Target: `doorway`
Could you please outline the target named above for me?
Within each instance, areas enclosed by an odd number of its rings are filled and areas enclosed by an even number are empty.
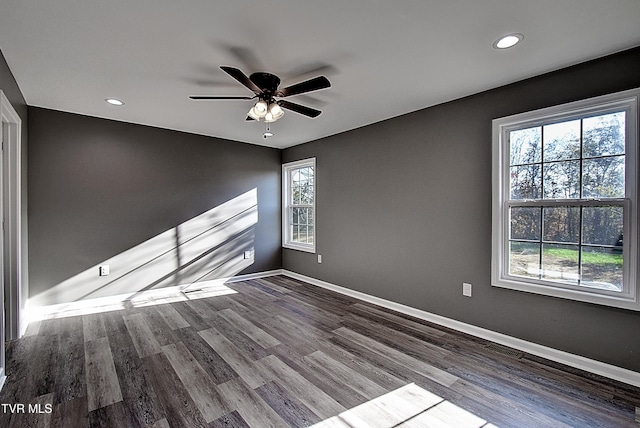
[[[21,204],[21,119],[2,91],[0,91],[0,134],[1,138],[0,163],[0,295],[2,302],[0,306],[0,350],[0,388],[5,378],[5,366],[4,343],[9,340],[17,339],[23,334],[26,327],[24,320],[24,309],[26,302],[26,292],[23,288],[21,254]]]

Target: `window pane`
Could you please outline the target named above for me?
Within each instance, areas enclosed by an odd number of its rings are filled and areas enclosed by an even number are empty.
[[[591,157],[611,155],[619,155],[625,153],[625,112],[614,113],[583,119],[583,157]]]
[[[308,238],[307,242],[310,244],[313,244],[314,242],[314,229],[313,225],[309,225],[311,226],[308,226]]]
[[[583,160],[583,197],[588,198],[622,198],[625,194],[625,156],[615,156],[613,157],[608,157],[589,159]]]
[[[622,291],[623,277],[623,256],[622,252],[616,252],[615,249],[598,247],[582,247],[582,280],[581,285],[603,289],[617,291]]]
[[[292,220],[291,239],[292,242],[307,243],[313,243],[313,209],[305,207],[293,207],[291,216]]]
[[[541,197],[541,169],[540,165],[529,165],[525,166],[510,167],[510,196],[512,200],[527,199],[537,199]]]
[[[564,161],[544,164],[543,168],[544,172],[544,179],[543,183],[545,199],[568,199],[580,197],[580,179],[579,175],[580,161]]]
[[[544,162],[560,160],[576,159],[580,159],[580,120],[565,122],[549,125],[543,127],[543,158]]]
[[[602,207],[583,207],[582,243],[587,244],[615,246],[619,246],[621,251],[622,244],[623,220],[623,208],[616,206],[606,206]]]
[[[542,278],[549,280],[577,284],[579,278],[578,255],[578,246],[574,245],[550,244],[543,244],[542,265]]]
[[[313,185],[310,183],[308,183],[301,187],[300,192],[300,203],[305,204],[312,204],[313,202]]]
[[[299,228],[299,237],[298,241],[302,243],[307,243],[307,226],[305,225],[300,225]]]
[[[511,207],[510,217],[511,219],[510,239],[527,240],[540,240],[541,220],[541,208],[537,207]]]
[[[540,268],[539,269],[540,257],[540,244],[536,243],[518,242],[510,242],[509,263],[509,274],[513,275],[536,278],[539,278]]]
[[[548,242],[579,243],[580,217],[580,207],[573,207],[564,206],[562,207],[543,207],[543,240]]]
[[[531,128],[514,131],[509,132],[510,154],[510,165],[532,164],[541,161],[541,127],[534,127],[536,128]]]

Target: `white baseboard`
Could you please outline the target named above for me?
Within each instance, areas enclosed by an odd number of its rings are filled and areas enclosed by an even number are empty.
[[[360,292],[283,269],[282,274],[301,281],[371,303],[411,316],[449,328],[484,339],[553,361],[612,379],[635,386],[640,388],[640,373],[552,348],[530,342],[500,333],[448,318]]]
[[[139,301],[141,302],[169,298],[188,290],[187,294],[200,289],[208,290],[230,283],[284,274],[281,270],[273,270],[222,278],[194,283],[129,293],[65,303],[36,307],[30,306],[27,301],[28,312],[25,318],[30,322],[52,318],[123,309],[125,302]],[[24,322],[24,331],[29,323]]]

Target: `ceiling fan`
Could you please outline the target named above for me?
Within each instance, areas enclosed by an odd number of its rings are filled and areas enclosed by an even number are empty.
[[[254,97],[242,96],[190,96],[189,98],[195,100],[252,100],[257,98],[258,100],[249,111],[246,120],[263,120],[268,123],[276,121],[284,115],[283,108],[315,119],[322,111],[285,100],[277,99],[297,95],[331,87],[329,80],[323,76],[319,76],[278,90],[281,81],[279,77],[273,74],[265,72],[257,72],[247,76],[239,69],[227,66],[220,66],[221,69],[254,93]]]

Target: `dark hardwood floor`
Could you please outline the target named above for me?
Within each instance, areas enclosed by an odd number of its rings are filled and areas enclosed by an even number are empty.
[[[25,337],[6,345],[8,379],[0,394],[0,427],[257,427],[281,426],[368,427],[474,426],[479,427],[639,427],[640,388],[613,381],[418,320],[282,276],[228,284],[230,295],[212,290],[189,293],[185,300],[130,301],[125,309],[32,322]]]

